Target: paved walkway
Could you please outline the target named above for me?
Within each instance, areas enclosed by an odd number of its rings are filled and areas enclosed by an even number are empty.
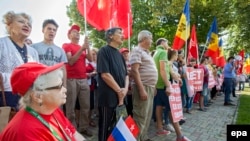
[[[218,96],[216,100],[214,100],[212,105],[208,107],[206,112],[198,111],[198,104],[194,104],[193,107],[192,114],[190,114],[184,113],[184,117],[186,118],[186,122],[181,126],[182,128],[183,134],[193,141],[226,141],[226,128],[228,124],[230,124],[234,123],[236,117],[235,117],[237,110],[237,106],[224,106],[224,95],[220,96]],[[156,133],[155,123],[152,121],[149,130],[148,136],[154,141],[175,141],[176,139],[176,134],[172,133],[166,136],[165,135],[157,136]],[[88,138],[88,141],[98,141],[97,134],[97,128],[92,128],[90,129],[94,132],[94,136],[90,138]],[[239,94],[238,93],[236,98],[232,97],[230,98],[232,99],[234,104],[238,105],[239,98]]]

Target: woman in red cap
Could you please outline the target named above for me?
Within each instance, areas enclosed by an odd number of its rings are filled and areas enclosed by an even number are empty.
[[[71,123],[64,115],[60,108],[60,106],[66,102],[66,89],[63,85],[63,73],[61,68],[63,67],[63,63],[58,64],[53,66],[46,66],[42,64],[36,63],[26,63],[14,69],[11,78],[11,84],[13,93],[19,94],[21,98],[19,102],[21,106],[20,110],[10,122],[3,131],[0,136],[0,141],[30,141],[34,140],[45,141],[81,141],[86,140],[81,134],[77,132],[75,128]]]

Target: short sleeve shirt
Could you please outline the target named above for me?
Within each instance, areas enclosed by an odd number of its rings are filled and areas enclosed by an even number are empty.
[[[137,47],[132,50],[130,58],[130,64],[132,65],[136,63],[140,63],[139,72],[142,84],[144,85],[152,87],[155,87],[156,83],[157,83],[158,75],[156,66],[154,61],[152,57],[148,51],[140,47]]]
[[[168,59],[167,52],[162,46],[158,46],[155,53],[153,57],[158,71],[158,78],[156,86],[156,88],[163,89],[165,86],[165,84],[161,76],[160,71],[160,61],[164,61],[166,66],[165,67],[167,78],[168,80],[170,77],[170,69],[168,63]]]
[[[85,54],[84,50],[76,62],[72,65],[66,64],[67,76],[68,79],[85,79],[87,78],[86,71],[86,52]],[[63,48],[66,54],[69,52],[70,52],[72,56],[76,54],[81,47],[80,45],[71,43],[65,43],[64,45],[63,43]]]
[[[108,45],[103,47],[99,50],[97,57],[97,63],[98,83],[98,88],[99,92],[98,99],[98,106],[116,107],[118,103],[118,98],[116,93],[112,88],[108,86],[101,76],[102,73],[108,73],[113,77],[116,82],[121,88],[125,87],[125,79],[127,75],[127,70],[125,61],[122,55],[119,51],[119,50],[111,46]]]
[[[40,42],[38,43],[30,45],[38,52],[39,58],[39,62],[46,65],[51,66],[56,64],[59,63],[63,62],[66,63],[68,62],[67,59],[66,55],[63,49],[59,47],[54,44],[50,45],[48,45],[43,42]]]

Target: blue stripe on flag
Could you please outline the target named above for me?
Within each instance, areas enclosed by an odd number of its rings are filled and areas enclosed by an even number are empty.
[[[116,141],[126,141],[126,140],[121,133],[117,128],[114,128],[113,133],[112,131],[112,135],[115,140]]]

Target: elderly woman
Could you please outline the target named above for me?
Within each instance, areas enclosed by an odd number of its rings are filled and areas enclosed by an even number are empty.
[[[63,73],[61,68],[63,67],[63,63],[58,64],[53,66],[45,66],[45,65],[33,62],[29,62],[31,63],[26,63],[14,69],[14,70],[11,76],[11,84],[13,93],[17,93],[22,96],[19,102],[21,107],[20,110],[5,128],[0,136],[0,141],[12,141],[16,140],[29,141],[33,140],[46,141],[81,141],[85,140],[83,136],[78,133],[74,127],[70,122],[64,115],[59,107],[66,102],[66,89],[63,85],[62,78],[63,80]]]
[[[3,21],[6,26],[7,31],[9,35],[9,36],[4,37],[0,38],[0,83],[2,83],[4,90],[0,90],[5,92],[5,96],[7,104],[7,105],[12,107],[17,108],[17,104],[20,97],[16,95],[12,95],[12,90],[10,86],[10,75],[13,69],[22,64],[25,63],[33,61],[38,61],[38,56],[37,52],[26,44],[25,43],[26,38],[30,35],[32,27],[31,26],[31,17],[24,13],[20,13],[8,12],[3,16]],[[2,105],[2,101],[1,103],[2,98],[0,98],[0,106]]]

